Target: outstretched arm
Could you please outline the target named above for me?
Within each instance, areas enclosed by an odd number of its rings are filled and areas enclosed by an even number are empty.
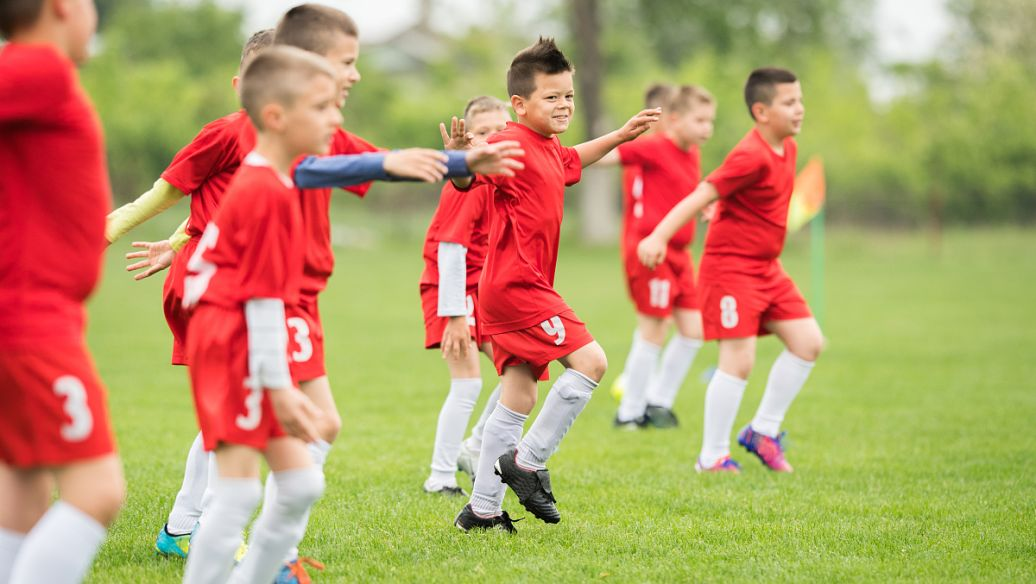
[[[633,117],[621,128],[598,138],[575,146],[584,168],[600,160],[618,145],[633,139],[647,131],[651,124],[659,120],[661,115],[661,108],[644,109]]]
[[[638,244],[637,253],[640,260],[645,266],[652,269],[664,260],[668,243],[674,234],[710,203],[719,197],[715,187],[707,181],[702,181],[692,193],[683,199],[670,210],[649,236],[645,238]]]
[[[113,243],[137,226],[172,206],[186,195],[163,179],[159,178],[150,190],[140,195],[137,199],[114,210],[107,216],[105,236],[109,243]]]

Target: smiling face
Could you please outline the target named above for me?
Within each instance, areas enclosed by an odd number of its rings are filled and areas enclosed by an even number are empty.
[[[339,92],[337,103],[339,109],[345,105],[351,89],[361,78],[357,65],[359,54],[359,42],[357,37],[341,33],[336,33],[327,51],[322,54],[330,63],[338,76]]]
[[[541,134],[549,137],[567,130],[575,110],[573,76],[572,71],[564,71],[556,74],[536,73],[534,78],[535,90],[526,98],[516,95],[511,97],[512,105],[521,123]]]
[[[800,83],[797,81],[792,83],[779,83],[774,86],[775,95],[769,104],[758,102],[753,105],[753,113],[757,122],[769,130],[775,137],[783,138],[797,135],[801,130],[804,114],[803,94]]]

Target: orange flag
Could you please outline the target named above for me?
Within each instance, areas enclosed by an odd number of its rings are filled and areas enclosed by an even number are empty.
[[[799,230],[817,215],[823,207],[826,195],[826,186],[822,159],[818,156],[814,156],[797,176],[790,201],[787,228],[788,232],[793,232]]]

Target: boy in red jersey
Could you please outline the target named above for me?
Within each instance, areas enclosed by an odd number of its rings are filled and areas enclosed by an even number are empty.
[[[667,253],[667,244],[685,223],[718,197],[718,206],[707,236],[700,269],[700,298],[705,340],[719,340],[719,366],[706,391],[703,445],[696,467],[697,471],[738,472],[740,467],[729,455],[729,438],[748,377],[754,363],[757,336],[773,333],[786,347],[771,369],[765,392],[751,424],[740,433],[737,441],[773,471],[792,472],[792,466],[784,459],[780,427],[788,408],[806,381],[823,345],[823,336],[801,293],[784,271],[778,258],[784,244],[789,202],[795,179],[797,146],[793,137],[799,133],[804,115],[801,86],[793,73],[782,69],[766,68],[753,71],[745,85],[745,101],[756,124],[718,167],[693,192],[680,202],[638,246],[638,256],[649,269],[660,265]]]
[[[426,492],[453,495],[466,495],[455,480],[458,468],[475,477],[483,427],[499,396],[499,385],[492,393],[470,437],[462,442],[469,419],[482,388],[478,354],[480,349],[492,359],[491,345],[482,335],[478,310],[478,283],[486,256],[491,216],[490,188],[488,184],[481,184],[465,192],[458,191],[450,182],[443,187],[438,206],[428,228],[424,248],[425,268],[419,282],[426,332],[425,349],[440,348],[451,377],[450,390],[438,417],[430,474],[422,487]],[[499,99],[483,96],[472,99],[467,105],[461,122],[454,121],[451,135],[442,127],[446,148],[461,148],[470,140],[470,144],[484,144],[489,136],[504,129],[510,120],[506,104]]]
[[[716,107],[714,98],[702,88],[689,85],[675,89],[663,110],[666,122],[664,131],[622,145],[604,157],[599,163],[633,165],[639,169],[643,191],[630,217],[623,256],[628,288],[637,312],[638,329],[626,363],[624,392],[614,423],[616,427],[635,429],[651,424],[661,428],[675,427],[678,423],[671,405],[702,342],[701,320],[691,258],[687,248],[694,239],[694,223],[688,223],[671,240],[665,262],[653,270],[646,269],[636,257],[636,243],[651,232],[658,223],[700,180],[700,146],[712,136]],[[668,345],[660,364],[659,358],[671,322],[675,322],[677,331]]]
[[[493,355],[502,386],[500,401],[486,423],[479,465],[470,501],[453,521],[462,530],[498,528],[514,532],[509,516],[501,510],[505,484],[511,487],[527,510],[548,523],[560,521],[545,464],[589,399],[608,365],[603,350],[553,287],[563,209],[564,187],[578,182],[583,166],[596,162],[611,149],[642,134],[661,115],[659,110],[643,110],[618,130],[570,149],[562,147],[556,135],[567,130],[574,110],[573,68],[552,39],[543,39],[518,53],[510,65],[507,80],[511,103],[519,119],[488,141],[518,140],[525,154],[525,169],[508,178],[486,177],[493,194],[493,221],[488,255],[479,284],[480,313],[484,333],[491,336]],[[547,380],[549,362],[556,360],[566,367],[548,395],[538,417],[522,440],[523,426],[537,399],[537,380]]]
[[[288,364],[288,343],[285,312],[299,300],[306,241],[299,198],[290,177],[293,162],[299,154],[325,152],[342,117],[336,106],[336,76],[326,61],[298,49],[278,46],[259,54],[242,74],[241,100],[258,132],[257,143],[229,185],[220,209],[208,226],[188,264],[188,273],[184,286],[184,307],[194,311],[187,346],[195,405],[206,449],[215,452],[218,475],[214,482],[207,520],[198,528],[195,547],[188,560],[183,582],[273,582],[285,555],[303,536],[310,506],[323,494],[324,479],[305,444],[318,439],[316,423],[321,413],[303,393],[295,391]],[[267,501],[254,528],[249,549],[231,577],[241,535],[262,495],[259,474],[260,454],[266,459],[278,487],[275,497]]]
[[[84,578],[125,497],[124,481],[109,422],[105,389],[86,349],[84,303],[98,283],[104,247],[104,216],[111,202],[100,124],[76,77],[75,64],[85,61],[97,18],[92,0],[13,0],[0,3],[0,34],[11,42],[0,47],[0,229],[0,428],[0,582],[79,582]],[[61,497],[51,504],[55,486]]]

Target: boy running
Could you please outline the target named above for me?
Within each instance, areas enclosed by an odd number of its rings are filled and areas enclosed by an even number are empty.
[[[695,468],[700,472],[739,472],[740,466],[730,458],[729,437],[754,360],[757,336],[774,333],[786,347],[773,365],[761,403],[751,423],[738,435],[738,442],[770,469],[779,472],[793,471],[783,454],[781,424],[787,410],[807,379],[823,347],[823,335],[798,289],[783,269],[778,258],[784,244],[789,202],[795,179],[797,145],[793,137],[800,131],[804,113],[801,85],[793,73],[784,69],[765,68],[752,71],[744,88],[745,100],[755,125],[714,172],[672,210],[638,246],[638,256],[647,268],[657,268],[665,259],[668,243],[684,225],[716,198],[720,199],[708,233],[700,270],[700,297],[705,339],[719,341],[719,366],[706,391],[703,446]]]

